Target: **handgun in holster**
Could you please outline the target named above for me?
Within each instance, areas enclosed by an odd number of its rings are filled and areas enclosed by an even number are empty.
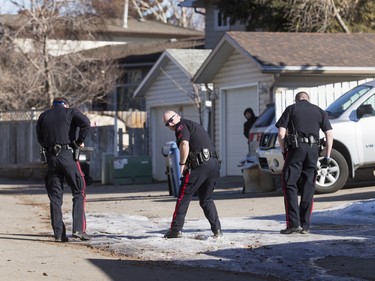
[[[41,147],[39,151],[40,159],[43,164],[47,163],[47,152],[45,148]]]
[[[80,145],[79,147],[75,141],[72,142],[73,153],[73,157],[74,161],[78,161],[79,159],[81,149]]]

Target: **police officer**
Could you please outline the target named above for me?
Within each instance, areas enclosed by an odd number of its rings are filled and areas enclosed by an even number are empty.
[[[332,131],[331,125],[325,112],[317,106],[310,103],[309,95],[305,92],[298,92],[295,97],[296,103],[287,107],[275,126],[279,129],[278,137],[284,156],[285,160],[282,177],[282,185],[284,193],[284,200],[286,212],[286,229],[281,230],[280,233],[285,234],[289,234],[297,232],[304,234],[309,233],[310,223],[310,219],[313,206],[313,197],[315,189],[316,167],[319,155],[319,132],[320,128],[324,132],[326,140],[326,154],[322,164],[328,164],[333,142]],[[300,204],[298,204],[298,189],[297,184],[298,180],[301,190],[301,197]]]
[[[164,121],[166,126],[175,131],[176,141],[179,148],[180,158],[180,171],[182,176],[180,188],[176,205],[169,231],[165,234],[165,238],[178,238],[182,236],[182,230],[189,204],[194,193],[198,192],[199,202],[210,225],[215,238],[222,235],[220,222],[215,204],[212,197],[216,180],[219,176],[220,165],[218,159],[214,146],[208,134],[202,126],[190,120],[181,118],[175,111],[167,111],[164,115]]]
[[[45,183],[50,203],[50,208],[51,222],[56,242],[68,242],[66,231],[62,216],[63,193],[64,189],[63,185],[64,179],[71,189],[73,198],[73,207],[72,211],[73,223],[72,227],[73,237],[82,240],[90,240],[90,238],[86,233],[85,202],[86,195],[85,190],[86,186],[84,178],[78,159],[74,159],[72,146],[76,149],[84,147],[84,141],[89,132],[90,126],[90,122],[88,118],[78,110],[74,108],[69,108],[68,101],[64,98],[60,97],[53,100],[52,108],[42,113],[37,122],[36,131],[39,144],[45,149],[47,156],[48,171],[45,179]]]

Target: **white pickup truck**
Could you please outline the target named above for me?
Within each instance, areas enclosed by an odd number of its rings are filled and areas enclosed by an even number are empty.
[[[326,108],[333,130],[334,141],[331,156],[332,160],[329,166],[325,168],[320,166],[321,157],[317,164],[318,172],[316,182],[316,193],[328,193],[335,192],[343,187],[347,181],[349,177],[354,178],[358,169],[363,168],[375,168],[375,81],[371,81],[360,85],[352,89],[340,97]],[[260,169],[263,171],[276,174],[280,174],[282,170],[283,160],[280,148],[277,139],[277,128],[269,128],[260,141],[260,145],[256,152]]]

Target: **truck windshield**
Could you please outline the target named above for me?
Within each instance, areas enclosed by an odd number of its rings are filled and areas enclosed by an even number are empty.
[[[262,127],[268,127],[273,121],[275,117],[275,105],[273,104],[268,104],[266,108],[257,119],[254,124],[253,127],[257,128]]]
[[[330,119],[334,119],[337,118],[348,108],[362,96],[372,88],[371,86],[360,85],[352,89],[340,97],[335,101],[328,106],[325,111],[326,111]]]

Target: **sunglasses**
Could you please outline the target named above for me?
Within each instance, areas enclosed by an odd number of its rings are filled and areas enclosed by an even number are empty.
[[[175,114],[169,118],[165,124],[165,126],[169,127],[169,124],[173,121],[173,117],[174,118],[176,114]]]

